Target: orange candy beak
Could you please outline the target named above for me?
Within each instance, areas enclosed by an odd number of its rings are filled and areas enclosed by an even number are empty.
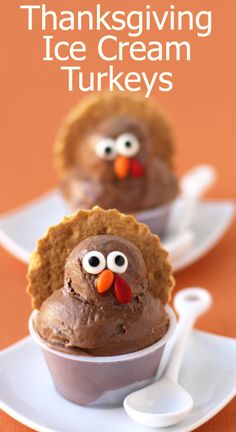
[[[105,269],[100,274],[97,280],[96,286],[99,293],[102,294],[109,290],[113,283],[114,281],[114,293],[117,301],[121,304],[125,304],[131,301],[132,299],[132,292],[130,287],[126,281],[126,280],[122,278],[119,274],[114,275],[114,274],[111,270],[107,269]]]
[[[130,166],[131,162],[130,159],[124,156],[118,156],[115,161],[114,166],[114,171],[117,177],[121,178],[119,179],[124,179],[129,174]]]
[[[113,283],[114,279],[114,275],[112,271],[108,269],[104,269],[100,274],[97,280],[96,286],[99,293],[103,293],[107,291],[111,286]]]
[[[128,174],[129,174],[133,177],[142,177],[144,174],[144,167],[140,161],[138,159],[134,158],[129,158],[122,156],[118,156],[115,161],[114,164],[114,171],[117,177],[121,179],[127,178]]]

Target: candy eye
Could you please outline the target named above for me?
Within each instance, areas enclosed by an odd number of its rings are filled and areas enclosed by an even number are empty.
[[[96,145],[96,152],[97,156],[106,160],[112,160],[116,157],[115,142],[114,140],[107,138],[103,138],[99,140]]]
[[[103,271],[106,265],[106,261],[104,255],[101,253],[97,251],[90,251],[83,257],[82,264],[85,271],[91,274],[97,274]]]
[[[116,141],[116,151],[120,154],[124,156],[128,156],[128,157],[136,155],[138,153],[140,146],[139,142],[135,135],[128,133],[119,136]]]
[[[128,260],[126,256],[121,252],[117,251],[112,251],[107,257],[107,267],[112,271],[116,273],[124,273],[126,270],[128,266]]]

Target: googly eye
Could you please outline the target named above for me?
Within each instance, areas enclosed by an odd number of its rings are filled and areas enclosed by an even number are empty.
[[[82,264],[85,271],[91,274],[97,274],[103,271],[106,266],[106,262],[105,258],[103,254],[97,251],[90,251],[83,257]]]
[[[112,251],[107,257],[107,267],[112,271],[116,273],[124,273],[126,270],[128,266],[128,260],[126,256],[122,252],[118,251]]]
[[[139,142],[136,136],[132,134],[128,133],[119,136],[116,140],[116,149],[117,153],[121,154],[121,155],[130,157],[135,155],[138,153],[140,146]]]
[[[112,160],[116,157],[115,142],[115,141],[109,138],[103,138],[99,140],[96,145],[96,152],[97,156],[103,159],[108,160]]]

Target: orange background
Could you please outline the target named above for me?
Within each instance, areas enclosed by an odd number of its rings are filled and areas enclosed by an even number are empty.
[[[57,179],[52,167],[51,149],[55,132],[64,114],[81,96],[78,91],[67,93],[65,73],[59,70],[59,63],[42,63],[42,34],[38,27],[32,32],[26,31],[26,12],[18,10],[20,2],[12,0],[1,4],[1,80],[0,84],[1,98],[1,156],[0,179],[1,191],[0,212],[7,211],[34,198],[56,185]],[[185,10],[188,6],[192,10],[209,9],[213,11],[213,34],[208,38],[196,38],[188,32],[183,32],[182,39],[190,39],[192,43],[192,61],[163,65],[148,63],[143,67],[142,63],[117,63],[115,67],[127,71],[132,70],[152,73],[156,70],[171,70],[174,75],[174,89],[169,93],[157,93],[153,94],[164,106],[172,118],[176,133],[177,149],[177,170],[179,174],[197,163],[208,162],[216,167],[219,177],[217,183],[207,196],[211,198],[236,198],[235,157],[235,134],[236,90],[235,82],[236,68],[234,53],[236,6],[235,0],[221,1],[201,0],[189,1],[175,0],[171,2]],[[235,303],[236,299],[235,254],[236,225],[235,222],[224,239],[205,257],[187,269],[177,274],[177,290],[190,285],[204,286],[210,290],[214,297],[214,306],[208,314],[199,320],[198,327],[205,330],[228,336],[235,337]],[[25,293],[25,277],[26,267],[4,251],[0,249],[0,278],[1,288],[0,315],[0,348],[4,347],[27,334],[27,321],[30,311],[30,302]],[[218,431],[231,432],[236,431],[236,403],[235,401],[198,430],[212,432]],[[97,35],[85,31],[81,36],[87,43],[90,52],[87,63],[82,65],[84,70],[98,70],[104,67],[96,56],[95,48]],[[21,432],[30,430],[0,412],[0,432]],[[79,8],[82,1],[67,1],[56,2],[48,1],[46,6],[59,9]],[[130,10],[137,8],[137,1],[118,0],[119,9]],[[105,0],[100,2],[105,9],[117,9],[116,2]],[[148,3],[162,10],[167,2],[150,0]],[[139,39],[161,39],[151,33]],[[67,33],[57,33],[58,40],[68,37]],[[88,0],[85,8],[93,8],[94,0]],[[144,7],[146,2],[140,0],[138,8]],[[70,36],[70,40],[81,38],[77,34]],[[31,4],[34,2],[26,1],[20,3]],[[125,38],[125,33],[119,37]]]

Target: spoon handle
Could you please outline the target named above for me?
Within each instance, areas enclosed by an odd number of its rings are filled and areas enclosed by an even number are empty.
[[[170,358],[169,363],[164,373],[164,375],[169,377],[177,383],[180,368],[186,344],[189,334],[194,324],[198,317],[206,312],[210,306],[212,302],[212,298],[209,292],[202,288],[188,288],[182,290],[177,293],[174,299],[174,306],[176,310],[179,315],[179,320],[175,342],[175,344]]]
[[[180,187],[182,195],[189,198],[199,198],[212,186],[216,179],[216,172],[214,168],[210,165],[204,164],[198,165],[190,170],[180,178]]]

